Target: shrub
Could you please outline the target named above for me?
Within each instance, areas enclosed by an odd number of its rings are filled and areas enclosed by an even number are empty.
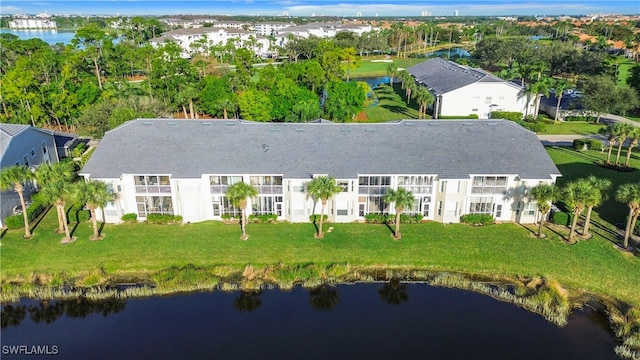
[[[563,119],[566,121],[571,121],[590,122],[594,122],[595,120],[595,118],[590,116],[567,116]]]
[[[72,151],[72,156],[78,158],[76,157],[81,157],[84,152],[86,151],[87,147],[87,146],[84,142],[80,142]]]
[[[182,216],[178,215],[160,214],[152,213],[147,215],[147,222],[153,224],[178,224],[182,222]]]
[[[517,122],[523,119],[523,114],[520,112],[495,111],[494,111],[490,114],[491,119],[504,119],[513,121]]]
[[[27,208],[27,212],[28,222],[31,223],[48,208],[35,199]],[[5,225],[8,229],[12,230],[17,229],[24,228],[24,220],[22,214],[18,214],[10,216],[5,219]]]
[[[365,215],[365,222],[368,223],[372,223],[376,224],[381,223],[385,223],[386,220],[385,215],[381,214],[371,213]]]
[[[258,215],[252,214],[248,216],[248,221],[254,223],[273,223],[277,222],[277,219],[278,215],[276,214],[264,214]]]
[[[601,142],[601,141],[595,139],[587,138],[583,138],[581,139],[575,139],[573,142],[572,147],[577,150],[579,151],[590,150],[601,150],[603,146]]]
[[[132,223],[137,222],[137,214],[135,213],[127,213],[129,214],[124,214],[121,218],[121,219],[123,222]]]
[[[535,123],[524,123],[526,124],[525,127],[531,131],[538,133],[542,133],[543,132],[546,130],[546,124],[542,122],[537,122]]]
[[[476,114],[468,114],[470,115],[463,116],[459,115],[447,116],[439,116],[438,119],[446,120],[447,119],[477,119],[480,117]]]
[[[319,222],[320,218],[320,215],[318,214],[312,214],[311,216],[310,214],[309,220],[312,222]],[[323,222],[326,222],[328,219],[328,215],[326,214],[324,215],[323,216]]]
[[[460,217],[460,221],[463,223],[473,224],[476,225],[478,224],[483,225],[488,225],[493,224],[496,222],[491,214],[465,214]]]
[[[557,225],[562,225],[567,226],[570,224],[571,220],[571,213],[567,212],[563,212],[559,211],[560,212],[554,212],[552,216],[552,222]]]
[[[89,210],[85,210],[81,208],[77,210],[74,206],[75,211],[70,213],[73,214],[72,218],[69,220],[74,220],[79,223],[89,221],[91,218],[91,213]]]

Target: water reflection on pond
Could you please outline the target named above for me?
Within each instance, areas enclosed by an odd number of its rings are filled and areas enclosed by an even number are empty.
[[[31,299],[4,306],[2,316],[2,345],[56,345],[62,358],[112,359],[117,358],[191,359],[200,358],[240,359],[289,358],[322,359],[330,358],[491,359],[616,359],[614,352],[615,340],[607,330],[594,322],[597,312],[575,312],[565,327],[557,327],[541,317],[510,304],[467,291],[393,282],[389,283],[325,286],[309,290],[297,287],[290,291],[266,290],[251,292],[220,292],[184,294],[171,296],[95,302],[76,300],[40,302]]]

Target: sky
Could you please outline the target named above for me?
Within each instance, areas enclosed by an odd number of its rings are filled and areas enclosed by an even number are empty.
[[[0,0],[0,14],[33,14],[46,13],[54,15],[80,14],[85,15],[175,15],[179,14],[192,15],[281,15],[286,13],[290,16],[319,16],[324,15],[354,17],[358,15],[367,17],[382,16],[418,16],[424,11],[430,12],[432,16],[453,16],[456,10],[460,16],[493,15],[575,15],[598,14],[640,14],[640,0],[630,0],[605,1],[599,0],[439,0],[435,1],[413,0],[271,0],[202,0],[198,1],[164,0],[78,0],[74,1],[50,0],[35,1],[23,0]]]

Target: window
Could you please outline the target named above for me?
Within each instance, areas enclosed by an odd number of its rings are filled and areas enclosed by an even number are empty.
[[[535,202],[528,202],[523,210],[525,215],[532,216],[535,214],[536,208],[537,206]]]
[[[30,154],[31,158],[34,158],[36,154],[36,153],[35,149],[31,149]]]
[[[404,188],[409,191],[415,194],[430,194],[433,189],[433,185],[434,177],[430,176],[398,176],[398,186]]]
[[[240,182],[244,182],[242,176],[210,176],[210,188],[212,194],[224,194],[229,186]]]
[[[347,180],[337,180],[336,183],[339,188],[340,186],[342,192],[348,192],[349,190],[349,181]]]
[[[282,180],[282,176],[250,176],[250,184],[256,187],[260,194],[283,194]]]
[[[441,216],[442,215],[443,205],[442,201],[438,201],[437,214],[439,216]]]
[[[136,196],[136,201],[138,209],[138,216],[145,217],[149,214],[155,213],[160,214],[166,214],[173,215],[174,213],[172,200],[171,196]]]
[[[491,104],[492,100],[492,97],[485,97],[485,104]]]
[[[30,166],[28,158],[28,156],[26,155],[23,156],[23,161],[25,166],[28,167]]]
[[[342,210],[338,209],[336,211],[336,215],[341,216],[347,216],[348,214],[348,210],[346,209]]]
[[[136,193],[171,193],[170,179],[169,176],[145,175],[141,175],[137,176],[134,176],[134,180],[136,187]]]
[[[495,206],[493,197],[471,197],[470,202],[469,214],[494,214],[494,206]]]
[[[252,201],[252,213],[257,215],[268,214],[276,214],[281,217],[282,213],[282,208],[283,196],[260,196]]]
[[[472,194],[502,194],[506,193],[507,178],[503,176],[474,176],[472,186]]]

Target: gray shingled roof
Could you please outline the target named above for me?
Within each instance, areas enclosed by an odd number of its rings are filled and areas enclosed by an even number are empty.
[[[406,69],[418,82],[423,84],[430,89],[436,94],[443,94],[463,87],[478,82],[500,82],[516,87],[516,85],[505,81],[483,70],[462,65],[439,58],[433,58],[410,67]]]
[[[123,174],[169,174],[176,178],[198,178],[203,174],[281,174],[288,178],[308,178],[315,174],[326,174],[339,178],[354,178],[359,174],[436,174],[443,178],[467,178],[472,174],[517,174],[524,179],[549,179],[551,174],[560,174],[535,134],[510,121],[404,120],[400,122],[369,124],[308,123],[260,123],[216,120],[212,121],[153,119],[137,119],[107,132],[81,173],[94,178],[118,178]]]

